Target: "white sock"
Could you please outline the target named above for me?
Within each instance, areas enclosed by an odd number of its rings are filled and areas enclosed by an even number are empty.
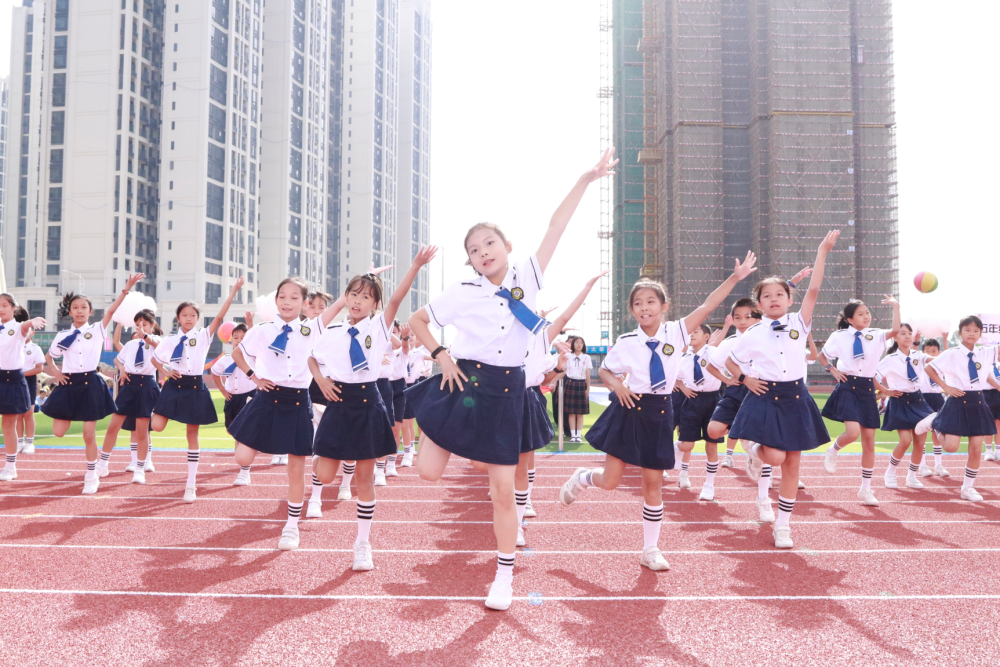
[[[528,491],[520,491],[515,488],[515,496],[517,517],[518,525],[521,525],[522,521],[523,521],[529,494]]]
[[[25,443],[25,440],[22,436],[17,439],[18,449],[24,448],[23,447]]]
[[[762,465],[761,475],[758,481],[758,499],[765,499],[769,497],[770,483],[771,485],[772,466],[768,465]]]
[[[386,467],[386,461],[384,460],[380,461],[376,459],[376,474],[380,473],[380,471],[383,475]]]
[[[919,469],[919,465],[912,462],[912,459],[909,464],[907,476],[908,481],[916,480]]]
[[[249,475],[251,468],[251,466],[247,465],[249,466],[240,466],[240,472],[242,473],[246,473]]]
[[[936,466],[942,465],[943,450],[942,446],[938,445],[934,445],[933,450],[935,465]]]
[[[861,490],[870,490],[871,484],[873,473],[873,468],[866,468],[862,467],[862,481]]]
[[[580,483],[585,489],[593,485],[593,476],[599,473],[603,473],[604,469],[602,468],[596,468],[588,470],[579,476]]]
[[[705,486],[714,487],[714,482],[715,478],[719,465],[718,461],[714,462],[706,462],[706,475]]]
[[[733,446],[731,446],[727,445],[726,454],[728,456],[733,456],[735,452],[735,450]]]
[[[100,452],[100,467],[104,468],[108,468],[109,460],[112,452],[104,452],[102,449]]]
[[[188,473],[186,485],[188,487],[194,487],[196,484],[196,478],[199,460],[200,460],[200,450],[188,450],[187,456],[188,466]]]
[[[138,443],[136,442],[130,442],[130,446],[131,464],[135,465],[137,461],[137,457]]]
[[[497,562],[498,564],[496,576],[496,580],[505,580],[508,582],[512,582],[514,564],[516,552],[514,553],[506,554],[498,551],[498,557]]]
[[[358,544],[369,541],[370,529],[376,502],[375,500],[368,502],[357,500],[358,535],[355,544]]]
[[[300,517],[303,503],[293,503],[289,501],[287,506],[288,508],[288,517],[286,527],[296,528]]]
[[[312,478],[312,489],[311,493],[310,502],[317,501],[321,501],[321,496],[323,488],[323,484],[319,481],[314,472]]]
[[[33,444],[34,437],[27,437],[25,438],[26,446],[32,446]]]
[[[527,471],[528,477],[528,487],[529,501],[533,488],[535,476],[535,469],[530,469]]]
[[[143,461],[138,461],[137,464],[137,470],[142,470],[145,464],[145,463],[144,459]]]
[[[775,526],[788,526],[790,521],[790,517],[794,507],[795,499],[788,499],[783,497],[779,493],[779,508]]]
[[[895,458],[894,455],[890,454],[889,468],[886,473],[887,476],[895,476],[896,474],[897,468],[900,462],[900,459]]]
[[[664,507],[662,503],[658,506],[650,506],[644,502],[643,505],[643,522],[644,550],[653,547],[657,547],[662,523],[663,509]]]
[[[12,469],[16,467],[17,454],[6,454],[6,463],[5,467]],[[89,462],[88,464],[88,471],[89,469]]]
[[[96,467],[97,461],[89,461],[88,459],[87,464],[87,470],[86,477],[90,478],[96,475]],[[7,466],[12,468],[15,466],[11,460],[12,457],[8,455],[7,460]]]
[[[966,467],[965,472],[965,476],[963,482],[962,489],[963,491],[970,488],[974,487],[975,480],[978,473],[978,469],[974,470]]]
[[[346,462],[342,464],[342,481],[340,487],[343,488],[349,488],[354,474],[356,464],[347,464]]]

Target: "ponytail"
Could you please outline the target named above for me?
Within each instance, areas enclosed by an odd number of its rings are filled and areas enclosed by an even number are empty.
[[[865,305],[863,301],[855,299],[852,299],[838,315],[837,329],[840,330],[846,329],[851,326],[849,320],[855,316],[857,310],[860,306]]]

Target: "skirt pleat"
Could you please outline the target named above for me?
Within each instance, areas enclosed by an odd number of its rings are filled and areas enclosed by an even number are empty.
[[[850,422],[857,422],[861,427],[876,429],[880,427],[880,418],[878,406],[875,396],[874,379],[870,378],[848,375],[846,381],[837,384],[826,403],[821,413],[824,418],[843,423]]]
[[[278,385],[266,392],[258,392],[240,411],[227,430],[235,440],[259,452],[274,455],[310,456],[312,452],[313,430],[309,392],[306,388],[291,388]]]
[[[31,394],[28,381],[21,370],[0,370],[0,414],[22,414],[30,410],[34,400]],[[34,380],[35,376],[29,378]]]
[[[72,421],[99,421],[113,413],[116,407],[110,391],[103,377],[96,371],[84,373],[72,373],[67,375],[67,384],[55,386],[42,408],[42,413],[54,419]]]
[[[118,395],[115,401],[116,406],[115,414],[123,415],[127,417],[147,419],[151,417],[160,393],[160,388],[154,376],[130,374],[129,381],[119,387]]]
[[[525,453],[538,450],[548,445],[552,440],[555,434],[554,427],[547,410],[547,402],[539,386],[526,388],[521,449],[521,453]]]
[[[800,380],[793,382],[766,382],[768,392],[759,396],[751,392],[747,394],[731,427],[730,437],[759,443],[772,448],[787,451],[805,451],[815,449],[831,440],[820,412],[804,381]]]
[[[345,383],[335,382],[335,386],[340,390],[339,401],[330,401],[326,407],[316,431],[312,454],[333,460],[370,460],[384,457],[396,452],[397,448],[390,421],[377,386],[376,382],[356,383]]]
[[[612,395],[611,402],[587,433],[586,438],[589,444],[596,449],[621,460],[625,463],[652,470],[670,470],[675,466],[674,447],[674,419],[671,395],[641,394],[634,408],[626,408]]]
[[[886,431],[913,430],[920,421],[934,412],[924,399],[923,395],[918,391],[898,397],[892,397],[888,399],[881,430]]]
[[[204,383],[203,376],[183,376],[178,379],[168,378],[163,386],[159,395],[154,409],[154,413],[180,423],[195,425],[206,425],[218,422],[218,416],[209,390]]]
[[[992,412],[987,404],[982,391],[968,391],[962,396],[948,398],[932,423],[932,428],[939,433],[966,437],[996,435],[996,424]]]

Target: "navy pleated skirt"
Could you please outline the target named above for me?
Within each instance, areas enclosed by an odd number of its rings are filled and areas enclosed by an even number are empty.
[[[311,382],[308,390],[310,399],[313,404],[318,405],[326,406],[328,402],[314,378]]]
[[[400,379],[390,381],[393,390],[392,413],[395,423],[402,423],[404,418],[406,402],[404,393],[407,387],[405,379]]]
[[[933,412],[940,412],[945,403],[945,397],[943,393],[923,393],[924,400],[931,408]]]
[[[745,385],[737,385],[735,386],[725,386],[723,396],[719,401],[712,416],[712,421],[718,422],[731,427],[742,403],[749,392]]]
[[[674,420],[672,395],[641,394],[632,409],[622,406],[616,397],[612,397],[610,404],[598,418],[586,435],[587,442],[596,449],[621,460],[625,463],[652,470],[666,470],[674,468]]]
[[[526,388],[521,446],[521,453],[535,451],[544,447],[551,442],[555,434],[554,427],[547,410],[547,402],[539,386]]]
[[[25,377],[25,379],[29,393],[29,398],[31,406],[34,407],[35,401],[37,397],[37,381],[38,377],[37,374]]]
[[[33,403],[28,384],[22,370],[0,370],[0,414],[22,414],[30,410]]]
[[[886,431],[913,430],[918,422],[932,414],[934,410],[927,404],[921,392],[907,393],[899,397],[892,397],[888,399],[881,430]]]
[[[880,418],[878,406],[875,395],[874,380],[870,378],[848,375],[846,381],[837,384],[827,401],[822,411],[822,416],[841,423],[856,422],[862,427],[876,429],[880,427]]]
[[[993,389],[987,389],[983,391],[984,398],[993,415],[994,420],[1000,420],[1000,391]]]
[[[379,378],[376,383],[377,388],[381,397],[383,405],[390,423],[395,424],[394,411],[394,393],[390,381],[386,378]]]
[[[718,443],[719,441],[708,437],[708,426],[711,421],[719,403],[719,391],[699,392],[694,398],[686,398],[681,404],[680,410],[676,417],[679,427],[679,442],[693,442],[704,440],[709,443]]]
[[[330,459],[354,461],[377,459],[395,453],[397,449],[390,422],[376,382],[358,383],[347,383],[335,382],[336,387],[340,390],[339,401],[329,401],[316,431],[312,454]]]
[[[224,405],[224,413],[225,425],[227,429],[229,428],[247,404],[249,400],[258,394],[258,390],[254,389],[249,392],[238,394],[232,394],[230,400],[226,401]]]
[[[119,387],[118,395],[115,401],[116,406],[115,414],[123,415],[127,417],[147,419],[151,417],[160,393],[160,388],[154,376],[134,374],[129,374],[129,381]]]
[[[244,444],[259,452],[274,455],[310,456],[312,452],[313,429],[309,391],[305,388],[291,388],[278,385],[266,392],[258,392],[254,398],[248,401],[227,430],[237,442]]]
[[[406,397],[423,432],[436,444],[455,455],[489,464],[516,465],[520,455],[523,424],[525,377],[521,367],[503,367],[467,360],[458,360],[458,366],[469,381],[464,383],[464,390],[441,388],[441,374],[436,375],[411,387],[406,393]]]
[[[404,419],[416,419],[415,409],[409,396],[408,391],[421,383],[425,378],[421,378],[413,383],[406,383],[406,391],[404,391]]]
[[[963,436],[964,437],[993,435],[997,433],[996,424],[992,413],[987,404],[982,391],[967,391],[962,397],[949,397],[934,420],[932,426],[934,430],[942,434]]]
[[[85,373],[72,373],[67,375],[68,380],[67,384],[55,386],[42,408],[42,413],[54,419],[73,421],[98,421],[112,414],[116,408],[112,395],[103,377],[96,370]],[[27,392],[25,386],[25,397]]]
[[[189,376],[185,375],[178,379],[168,378],[163,386],[156,403],[154,412],[167,418],[185,424],[206,425],[218,422],[218,416],[209,391],[204,382],[203,376]]]
[[[772,448],[787,451],[805,451],[815,449],[829,442],[830,438],[821,414],[803,379],[793,382],[766,382],[768,391],[760,396],[749,391],[731,427],[730,437],[759,443]]]

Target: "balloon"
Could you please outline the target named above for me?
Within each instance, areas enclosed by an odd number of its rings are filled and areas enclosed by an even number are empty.
[[[113,321],[123,326],[131,327],[134,323],[134,316],[141,310],[148,309],[155,312],[157,307],[153,298],[141,293],[132,291],[127,294],[113,316]]]
[[[260,296],[255,300],[256,319],[260,322],[268,322],[273,321],[277,314],[276,296],[277,292],[274,291],[269,294]]]
[[[921,317],[919,318],[913,318],[907,321],[914,327],[915,331],[920,333],[923,338],[938,338],[948,334],[950,330],[950,324],[948,320],[944,318],[930,317]]]
[[[229,343],[232,337],[232,333],[236,325],[235,322],[227,321],[220,326],[217,333],[220,340],[224,343]]]
[[[917,290],[923,293],[929,293],[935,291],[939,284],[936,275],[930,272],[919,272],[914,278],[914,284]]]

